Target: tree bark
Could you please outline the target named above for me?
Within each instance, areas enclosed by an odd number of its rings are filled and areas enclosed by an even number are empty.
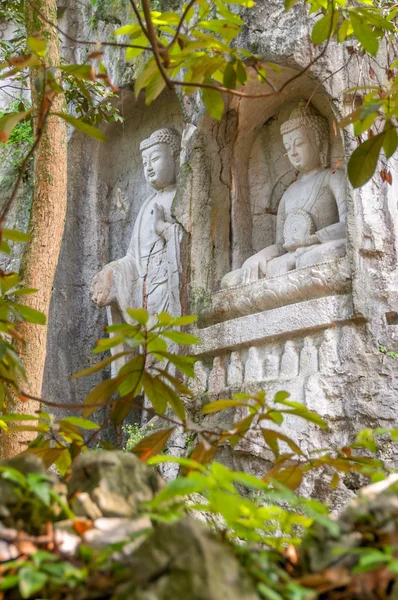
[[[25,250],[21,266],[22,279],[25,286],[38,289],[37,293],[25,297],[25,304],[42,312],[48,317],[54,278],[63,236],[67,196],[67,149],[66,124],[59,117],[49,116],[39,145],[34,157],[34,186],[29,233],[32,237]],[[26,369],[27,382],[25,391],[34,396],[40,396],[42,385],[46,355],[47,328],[44,326],[21,322],[17,328],[24,341],[17,349]],[[51,23],[57,23],[57,11],[56,0],[26,0],[26,27],[27,35],[37,35],[48,40],[47,66],[51,67],[60,63],[60,55],[58,35],[56,29],[44,21],[38,11]],[[37,434],[30,432],[20,432],[0,436],[0,458],[6,458],[14,456],[26,448],[26,444]],[[17,399],[15,408],[19,413],[32,414],[39,409],[39,402],[34,401],[22,402]],[[32,102],[35,116],[39,113],[42,101],[42,94],[37,91],[33,83],[34,72],[32,78]],[[52,107],[53,112],[63,110],[64,99],[62,94],[55,97]]]

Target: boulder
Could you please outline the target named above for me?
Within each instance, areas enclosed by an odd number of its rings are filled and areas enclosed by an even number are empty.
[[[68,492],[72,508],[78,516],[86,516],[92,519],[107,517],[134,518],[138,515],[140,504],[146,501],[150,501],[162,487],[162,480],[154,469],[141,462],[135,455],[118,451],[97,451],[95,452],[87,452],[79,457],[73,467],[71,479],[68,485]]]
[[[129,560],[130,574],[129,581],[118,587],[112,600],[169,600],[173,599],[210,600],[259,600],[253,582],[241,566],[233,553],[232,547],[223,542],[217,535],[200,523],[188,518],[172,524],[157,524],[154,533],[147,538]]]

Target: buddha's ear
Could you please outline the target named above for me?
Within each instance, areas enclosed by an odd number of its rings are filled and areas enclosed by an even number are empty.
[[[327,139],[322,142],[322,146],[320,150],[320,154],[321,166],[326,169],[329,165],[329,140]]]

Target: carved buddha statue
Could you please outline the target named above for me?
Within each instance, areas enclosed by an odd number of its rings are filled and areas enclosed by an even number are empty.
[[[269,278],[279,276],[289,271],[344,256],[346,252],[346,230],[345,226],[346,210],[344,173],[340,171],[334,172],[327,167],[329,140],[327,121],[320,115],[316,109],[303,100],[292,112],[289,118],[281,127],[284,146],[291,164],[298,172],[297,178],[287,189],[282,197],[277,211],[276,243],[267,247],[246,260],[242,267],[225,275],[221,285],[225,288],[249,283],[265,277]]]
[[[140,144],[145,178],[154,191],[144,202],[136,219],[131,240],[125,257],[107,264],[94,278],[92,284],[93,300],[100,306],[106,306],[109,325],[131,320],[126,311],[127,308],[145,308],[151,314],[158,314],[163,311],[167,311],[177,316],[181,313],[179,287],[180,279],[180,256],[181,228],[171,217],[171,207],[176,191],[176,179],[180,149],[180,136],[176,130],[168,128],[156,131]],[[124,362],[119,359],[113,366],[115,373]]]

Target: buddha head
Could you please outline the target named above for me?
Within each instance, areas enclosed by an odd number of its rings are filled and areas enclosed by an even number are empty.
[[[288,120],[281,126],[281,133],[283,137],[283,141],[289,160],[294,168],[303,173],[308,173],[319,167],[327,167],[329,138],[328,124],[325,118],[321,116],[317,110],[305,100],[301,100],[297,108],[293,110]]]
[[[176,183],[177,168],[181,144],[181,139],[179,134],[174,128],[164,128],[156,131],[148,138],[142,141],[140,145],[140,149],[142,156],[145,179],[155,190],[162,190]]]

